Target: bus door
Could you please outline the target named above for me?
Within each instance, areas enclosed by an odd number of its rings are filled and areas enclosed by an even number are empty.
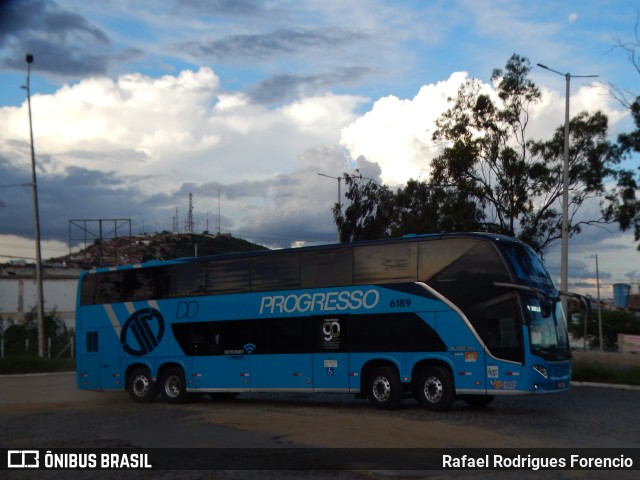
[[[347,340],[347,316],[323,316],[315,317],[313,322],[314,330],[315,347],[313,357],[313,385],[316,392],[341,390],[348,391],[349,387],[349,358]]]
[[[497,302],[485,309],[484,314],[482,333],[488,353],[486,357],[486,384],[487,394],[498,394],[518,390],[524,357],[522,322],[519,317],[517,302],[512,298],[501,302]]]

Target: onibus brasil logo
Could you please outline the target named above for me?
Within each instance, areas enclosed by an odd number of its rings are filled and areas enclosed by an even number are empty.
[[[165,328],[165,324],[162,314],[157,310],[153,308],[146,308],[134,312],[126,321],[122,329],[120,337],[121,344],[124,351],[133,356],[142,356],[147,354],[154,350],[159,344],[162,339]]]

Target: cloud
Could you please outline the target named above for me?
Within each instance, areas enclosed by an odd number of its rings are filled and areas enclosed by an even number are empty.
[[[253,103],[266,104],[312,95],[320,94],[327,91],[336,86],[354,85],[373,72],[367,67],[353,66],[332,71],[326,71],[320,74],[305,75],[283,74],[274,75],[259,82],[249,89],[248,93]]]
[[[429,169],[430,161],[438,151],[431,141],[436,119],[449,107],[447,99],[455,95],[459,87],[467,78],[466,72],[459,72],[451,75],[448,80],[423,86],[413,99],[401,99],[394,96],[387,96],[376,101],[371,109],[343,130],[341,136],[341,144],[347,148],[353,158],[361,156],[381,166],[384,183],[395,184],[405,183],[409,178],[418,178]]]
[[[343,149],[337,147],[340,128],[356,119],[355,112],[366,99],[348,95],[303,96],[272,109],[252,103],[248,96],[221,92],[219,79],[210,68],[154,78],[138,74],[124,75],[115,80],[102,77],[85,79],[72,86],[65,85],[52,94],[32,96],[33,118],[43,232],[49,238],[66,239],[68,218],[129,218],[149,231],[170,229],[176,205],[184,214],[187,195],[192,190],[201,218],[216,208],[218,189],[222,194],[226,229],[261,234],[275,245],[286,243],[291,232],[298,232],[297,239],[308,242],[322,230],[331,231],[332,190],[317,177],[316,171],[323,170],[339,176],[346,169],[349,161]],[[1,177],[13,184],[29,184],[28,114],[24,105],[0,108],[0,157]],[[0,210],[0,232],[29,236],[31,203],[29,191],[13,199],[2,196],[4,205]]]
[[[361,31],[336,28],[312,29],[282,29],[264,33],[236,34],[224,36],[215,40],[186,42],[181,47],[197,56],[213,57],[221,61],[264,61],[277,57],[305,54],[324,53],[331,49],[342,48],[349,44],[366,40],[369,36]]]
[[[26,51],[33,54],[39,71],[63,77],[82,77],[93,74],[103,74],[114,60],[126,61],[141,54],[139,50],[132,48],[115,54],[109,38],[103,30],[93,25],[80,15],[63,8],[54,2],[43,0],[29,0],[22,2],[12,1],[4,2],[0,9],[0,65],[6,69],[24,71],[24,55]]]

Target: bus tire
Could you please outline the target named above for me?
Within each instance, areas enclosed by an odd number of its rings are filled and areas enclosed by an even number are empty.
[[[475,408],[482,408],[487,406],[492,403],[495,397],[494,395],[465,395],[461,397],[470,407]]]
[[[429,367],[422,372],[417,378],[416,395],[419,402],[426,408],[433,411],[445,411],[450,409],[456,397],[453,380],[450,371],[443,367]]]
[[[162,374],[161,381],[161,393],[165,401],[173,404],[184,403],[188,401],[189,397],[188,393],[186,390],[185,376],[183,370],[178,367],[173,367],[168,369]]]
[[[371,371],[367,385],[367,396],[371,404],[378,409],[387,410],[395,409],[399,407],[404,396],[404,390],[396,369],[388,366],[376,367]]]
[[[157,385],[153,381],[149,370],[145,367],[140,367],[133,370],[128,379],[128,390],[130,395],[133,400],[139,403],[149,403],[153,401],[157,395],[158,391]]]

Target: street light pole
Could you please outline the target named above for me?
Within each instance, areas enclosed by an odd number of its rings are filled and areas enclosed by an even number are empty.
[[[318,173],[319,176],[322,176],[328,178],[333,179],[338,181],[338,203],[337,201],[338,210],[341,214],[341,182],[342,178],[338,176],[339,177],[335,177],[327,175],[322,173]],[[340,242],[340,227],[338,224],[337,231],[337,240],[339,244]]]
[[[45,357],[45,345],[43,291],[42,272],[41,249],[39,214],[35,160],[34,142],[32,122],[32,117],[30,95],[30,77],[31,65],[34,59],[33,54],[27,53],[24,57],[28,67],[26,83],[30,137],[31,161],[32,187],[34,210],[34,219],[36,258],[36,281],[37,303],[36,308],[38,324],[38,353],[39,357]]]
[[[570,108],[570,83],[572,75],[569,73],[562,73],[550,68],[545,65],[538,63],[538,66],[557,74],[564,76],[566,80],[564,141],[563,164],[563,186],[561,247],[561,285],[560,290],[564,292],[568,292],[568,250],[569,228],[569,211],[568,207],[569,203],[569,140],[570,130],[569,126]],[[574,75],[573,78],[590,78],[597,77],[597,75]],[[566,304],[566,297],[563,297],[563,303],[565,307],[565,313],[567,313]]]

